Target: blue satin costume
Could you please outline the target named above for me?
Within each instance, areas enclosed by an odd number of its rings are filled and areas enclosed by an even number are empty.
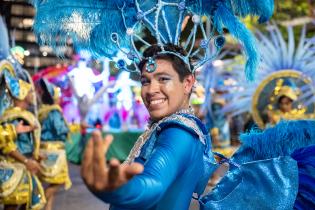
[[[60,141],[64,142],[67,140],[67,136],[69,132],[69,129],[66,123],[62,114],[59,110],[53,110],[48,113],[46,118],[41,121],[41,140],[44,141]]]
[[[315,121],[293,121],[282,123],[273,128],[260,133],[252,133],[247,136],[242,136],[243,145],[235,156],[229,161],[231,165],[228,173],[220,182],[215,189],[205,196],[199,198],[200,208],[205,210],[216,209],[309,209],[315,208]],[[134,178],[129,182],[113,192],[107,192],[95,193],[100,199],[113,205],[111,209],[117,210],[136,209],[188,209],[193,192],[203,192],[207,180],[216,168],[213,159],[212,153],[205,148],[211,146],[203,143],[198,139],[198,135],[186,122],[173,120],[160,124],[143,146],[139,156],[134,160],[144,164],[144,172]],[[180,115],[189,118],[194,118],[187,115]],[[204,155],[207,150],[211,155]],[[199,128],[203,130],[200,122]]]
[[[41,178],[44,182],[51,184],[61,184],[65,186],[65,189],[69,189],[72,184],[69,175],[67,160],[65,150],[65,141],[67,140],[68,134],[70,130],[63,116],[60,106],[56,105],[42,105],[39,111],[39,120],[41,124],[41,152],[47,156],[47,159],[42,162],[44,165]]]
[[[192,115],[185,114],[175,115],[175,114],[162,122],[159,122],[141,149],[140,154],[134,161],[144,164],[144,172],[136,176],[129,182],[113,192],[106,192],[96,193],[97,197],[104,201],[112,204],[111,209],[117,210],[128,209],[157,209],[166,210],[188,209],[194,191],[198,193],[203,192],[209,176],[216,167],[213,155],[210,152],[211,148],[210,141],[205,128],[201,122]],[[185,119],[194,125],[192,126],[186,125]]]
[[[34,141],[33,136],[31,132],[27,132],[29,133],[23,133],[17,134],[16,145],[17,145],[17,149],[20,153],[29,158],[31,158],[34,150]],[[20,118],[19,119],[15,119],[11,121],[10,121],[6,123],[11,123],[15,125],[16,125],[20,122],[18,121],[24,120]],[[28,124],[25,122],[24,122],[24,123]]]
[[[14,205],[25,204],[29,205],[33,209],[38,209],[42,208],[46,201],[45,200],[43,189],[41,184],[36,175],[31,175],[29,171],[26,170],[25,166],[23,166],[23,177],[15,189],[15,191],[9,195],[7,197],[4,201],[4,205]],[[37,143],[35,137],[38,133],[34,131],[30,132],[17,134],[17,137],[15,141],[16,146],[16,150],[28,158],[34,158],[38,154],[38,150]],[[1,121],[3,124],[7,123],[16,125],[22,120],[24,125],[30,125],[30,121],[31,122],[35,121],[35,117],[32,113],[17,107],[13,107],[15,108],[10,108],[4,111]],[[1,154],[1,159],[3,158],[4,160],[14,164],[17,163],[22,164],[17,161],[6,154],[3,154],[3,156]],[[31,193],[25,196],[25,188]],[[11,179],[13,176],[13,172],[10,176],[6,177]],[[7,180],[1,178],[0,182],[4,182]],[[19,168],[22,166],[15,166]],[[3,170],[7,172],[7,169]]]
[[[311,120],[302,120],[298,121],[292,121],[282,122],[277,125],[262,132],[254,132],[241,136],[242,146],[233,157],[229,160],[231,167],[227,174],[216,187],[213,191],[201,199],[201,209],[228,209],[232,207],[238,209],[315,209],[315,121]]]
[[[34,141],[33,136],[30,131],[27,133],[23,133],[17,134],[17,138],[16,142],[18,151],[25,156],[29,158],[31,158],[34,150]],[[17,125],[21,119],[16,119],[7,123],[13,123],[11,124]]]

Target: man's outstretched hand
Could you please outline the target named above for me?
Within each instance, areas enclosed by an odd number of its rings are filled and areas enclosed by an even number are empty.
[[[87,187],[93,191],[111,191],[116,189],[126,183],[134,176],[141,173],[143,170],[143,165],[137,163],[133,163],[130,165],[122,165],[119,161],[115,159],[111,160],[109,164],[106,163],[106,154],[110,145],[113,140],[113,135],[106,135],[104,139],[103,138],[100,131],[97,130],[92,133],[92,137],[88,142],[84,154],[82,166],[81,171],[81,175]]]

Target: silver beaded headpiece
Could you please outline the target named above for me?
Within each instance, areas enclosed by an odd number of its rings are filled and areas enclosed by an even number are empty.
[[[143,46],[148,47],[152,46],[148,41],[144,40],[138,32],[137,28],[147,28],[155,39],[157,45],[161,48],[161,52],[158,54],[170,54],[176,56],[185,62],[192,73],[206,62],[213,60],[222,48],[225,42],[225,38],[222,35],[214,36],[214,30],[207,34],[205,28],[203,20],[211,21],[205,16],[201,16],[193,12],[190,8],[186,7],[185,0],[181,0],[180,2],[167,2],[162,0],[158,0],[156,4],[145,10],[140,7],[138,0],[135,1],[137,16],[136,15],[137,21],[130,27],[126,26],[125,16],[125,8],[124,6],[120,8],[126,29],[126,32],[129,38],[131,49],[126,50],[120,47],[119,38],[118,33],[112,33],[112,40],[134,65],[134,70],[128,69],[126,62],[122,59],[118,60],[116,64],[117,68],[128,71],[140,71],[137,66],[143,59],[147,60],[146,70],[149,72],[155,71],[156,66],[154,57],[144,58],[140,50]],[[186,40],[183,40],[182,33],[182,28],[183,20],[188,16],[190,16],[193,24],[191,31]],[[176,52],[166,50],[164,47],[167,44],[171,44],[182,47],[187,52],[186,56]],[[171,24],[167,16],[166,11],[174,11],[178,14],[175,22],[173,19]],[[200,31],[202,38],[200,42],[196,42],[197,35]],[[195,62],[190,65],[190,60],[195,60]],[[209,50],[210,47],[215,49],[214,52]],[[141,46],[139,47],[136,46],[136,41]],[[169,25],[176,23],[176,27]]]

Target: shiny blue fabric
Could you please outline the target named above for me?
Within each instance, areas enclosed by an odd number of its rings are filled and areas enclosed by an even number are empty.
[[[239,152],[230,160],[232,164],[229,171],[212,192],[199,199],[201,210],[219,209],[260,209],[264,210],[275,209],[314,209],[315,193],[315,147],[314,143],[315,131],[314,121],[293,121],[282,123],[263,132],[248,134]],[[198,183],[203,179],[205,164],[195,164],[205,162],[205,155],[200,155],[205,152],[208,144],[204,145],[197,141],[198,137],[190,127],[186,126],[184,122],[167,122],[160,125],[156,132],[151,137],[143,147],[139,156],[136,161],[144,164],[145,168],[143,173],[135,177],[129,182],[112,193],[105,192],[96,194],[101,200],[113,204],[112,209],[116,210],[141,209],[188,209],[192,192],[198,191]],[[208,167],[211,175],[216,166]],[[213,158],[212,153],[208,158]]]
[[[43,120],[41,124],[42,128],[41,133],[41,140],[44,141],[66,141],[69,130],[69,129],[63,117],[62,113],[61,113],[57,110],[53,110],[48,113],[47,118]]]
[[[299,185],[298,194],[294,205],[294,209],[304,210],[305,209],[315,209],[315,145],[307,147],[298,149],[299,150],[294,151],[291,157],[297,161],[299,172],[298,171],[299,181]]]
[[[135,161],[144,164],[144,170],[142,174],[136,176],[127,183],[118,189],[112,192],[107,192],[95,193],[97,197],[104,201],[112,204],[111,209],[117,210],[138,209],[157,210],[155,209],[168,210],[188,209],[189,207],[193,192],[206,186],[199,187],[198,185],[202,185],[206,170],[210,174],[215,168],[213,156],[211,152],[209,157],[205,157],[204,152],[211,148],[210,144],[206,145],[202,144],[195,132],[183,123],[176,121],[163,123],[146,143],[142,148],[139,156]],[[213,167],[209,164],[204,164],[206,159],[212,161]]]
[[[17,79],[11,75],[8,71],[5,71],[4,73],[5,81],[9,90],[10,90],[11,95],[15,98],[18,98],[20,93],[20,88],[18,79]]]
[[[17,135],[16,143],[18,151],[24,155],[29,156],[33,153],[34,147],[34,141],[33,136],[31,132],[27,132],[29,133],[21,133]],[[24,121],[25,126],[28,123],[21,119],[16,119],[14,120],[6,123],[11,123],[15,125],[17,125],[21,120]]]
[[[280,209],[292,209],[296,196],[298,188],[297,162],[288,156],[285,157],[282,157],[259,161],[255,161],[244,164],[231,170],[219,183],[214,190],[200,200],[201,210],[208,210],[213,209],[217,210],[234,209],[257,209],[261,210]]]
[[[252,131],[251,133],[242,135],[241,138],[243,144],[230,161],[239,167],[233,166],[214,191],[200,200],[204,209],[229,209],[229,206],[233,206],[233,209],[248,209],[249,205],[251,209],[314,209],[315,193],[315,147],[315,120],[300,120],[298,121],[285,121],[281,122],[274,127],[262,131]]]
[[[7,168],[0,168],[0,185],[1,185],[11,178],[13,174],[14,170],[13,172],[13,169]]]

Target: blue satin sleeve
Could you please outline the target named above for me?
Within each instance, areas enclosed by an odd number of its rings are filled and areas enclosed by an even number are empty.
[[[170,186],[180,174],[184,173],[188,165],[194,161],[194,154],[198,153],[202,145],[192,134],[187,131],[174,126],[167,128],[161,132],[156,143],[156,145],[150,158],[146,162],[144,166],[144,172],[141,174],[134,177],[126,184],[115,191],[108,193],[109,192],[96,193],[96,196],[105,202],[110,203],[116,207],[115,209],[149,209],[157,204],[161,199]],[[198,177],[198,172],[194,175]],[[194,180],[193,176],[190,180]],[[189,182],[185,184],[189,186]]]
[[[63,114],[56,110],[52,110],[54,111],[49,112],[46,119],[43,120],[42,125],[41,139],[44,141],[66,141],[69,130],[68,126],[67,126],[65,121],[62,115]]]

